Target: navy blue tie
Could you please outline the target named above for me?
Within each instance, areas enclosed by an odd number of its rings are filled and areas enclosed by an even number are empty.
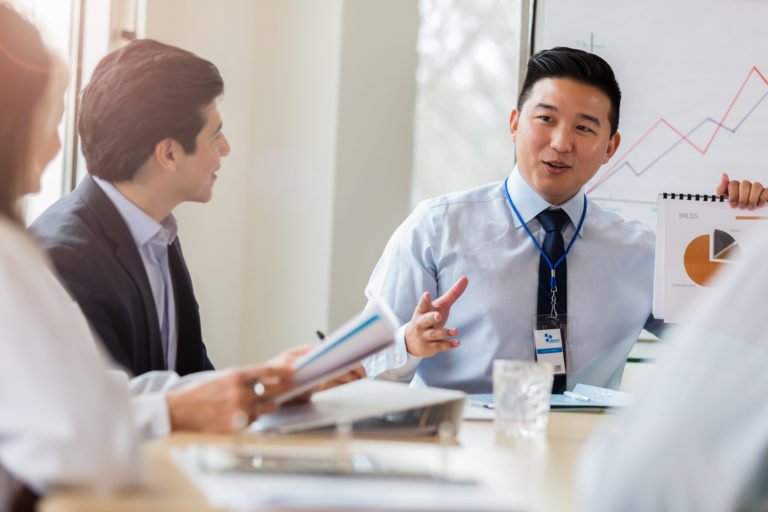
[[[546,232],[542,246],[543,250],[553,265],[562,257],[565,251],[565,245],[561,230],[569,221],[568,215],[562,210],[551,210],[547,209],[538,214],[537,218]],[[539,275],[537,309],[537,314],[549,316],[552,312],[551,291],[550,287],[551,281],[551,270],[542,254],[539,263]],[[567,274],[566,261],[564,260],[556,269],[556,310],[558,315],[565,315],[567,311]],[[555,375],[552,393],[561,393],[565,390],[566,384],[565,374]],[[565,358],[565,343],[563,343],[563,355]],[[566,332],[562,332],[564,337]]]

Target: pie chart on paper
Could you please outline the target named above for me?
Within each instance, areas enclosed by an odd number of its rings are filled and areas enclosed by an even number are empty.
[[[715,228],[712,233],[699,236],[693,239],[686,248],[683,257],[685,270],[689,278],[699,286],[709,286],[708,284],[718,271],[724,266],[739,259],[740,255],[740,249],[736,240],[729,233]]]

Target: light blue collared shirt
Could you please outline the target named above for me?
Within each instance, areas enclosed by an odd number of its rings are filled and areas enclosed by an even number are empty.
[[[175,217],[170,213],[160,224],[129,200],[109,182],[94,176],[94,180],[110,199],[126,223],[133,237],[141,257],[152,291],[168,370],[175,370],[177,350],[177,332],[174,288],[170,274],[167,249],[177,237],[177,225]]]
[[[428,290],[434,299],[449,289],[462,274],[469,277],[469,287],[453,306],[446,326],[459,328],[460,347],[421,360],[406,353],[403,325],[398,331],[394,346],[367,359],[364,363],[369,376],[464,390],[470,393],[491,393],[493,359],[534,359],[533,322],[537,307],[539,252],[509,206],[503,181],[421,202],[390,239],[365,291],[368,297],[381,296],[404,324],[409,321],[422,293]],[[582,230],[567,257],[568,298],[567,385],[571,390],[578,382],[613,388],[619,387],[626,358],[651,311],[655,236],[643,223],[626,221],[590,202]],[[515,168],[509,177],[508,190],[519,213],[541,245],[545,233],[535,215],[552,206],[531,188]],[[566,245],[571,241],[583,211],[583,191],[561,205],[571,221],[563,230]]]

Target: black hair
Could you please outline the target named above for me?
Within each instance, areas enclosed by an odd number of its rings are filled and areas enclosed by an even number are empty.
[[[529,60],[527,66],[527,73],[518,98],[517,110],[521,110],[531,91],[537,81],[547,78],[567,78],[588,85],[596,87],[608,97],[611,103],[611,108],[609,112],[609,119],[612,135],[618,131],[621,96],[621,92],[613,71],[609,64],[602,58],[594,54],[581,50],[564,47],[557,47],[541,51],[533,55]]]

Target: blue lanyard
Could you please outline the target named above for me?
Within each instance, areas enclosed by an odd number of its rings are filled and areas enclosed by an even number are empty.
[[[578,236],[582,228],[587,212],[587,198],[584,194],[584,205],[582,214],[574,235],[562,256],[553,264],[540,245],[526,224],[523,220],[521,215],[515,206],[508,191],[508,176],[504,182],[504,190],[509,203],[514,212],[530,238],[533,242],[541,255],[545,260],[549,267],[551,272],[550,287],[553,292],[556,291],[556,270],[566,258]]]

